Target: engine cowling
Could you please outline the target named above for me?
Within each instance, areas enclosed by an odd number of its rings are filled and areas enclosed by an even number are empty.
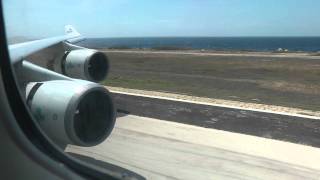
[[[61,62],[61,67],[62,73],[70,77],[74,78],[87,80],[97,82],[99,82],[105,79],[108,73],[109,67],[109,62],[107,56],[103,53],[95,50],[89,49],[77,49],[66,53]]]
[[[27,102],[34,116],[48,136],[56,142],[63,145],[70,144],[81,146],[93,146],[102,142],[110,135],[115,123],[115,109],[109,92],[104,87],[97,84],[84,81],[55,80],[46,82],[30,83],[27,86]]]

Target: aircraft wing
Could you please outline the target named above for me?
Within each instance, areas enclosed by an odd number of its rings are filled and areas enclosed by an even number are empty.
[[[22,43],[11,45],[9,47],[10,57],[12,62],[14,63],[23,60],[23,59],[31,54],[36,52],[42,49],[49,47],[62,41],[71,41],[75,39],[79,40],[79,37],[81,37],[81,35],[79,32],[78,33],[74,27],[70,25],[66,25],[65,28],[65,35],[61,36],[38,40]]]
[[[42,128],[51,139],[64,147],[68,144],[72,144],[80,146],[93,146],[99,144],[107,138],[113,129],[115,121],[115,109],[109,91],[103,86],[96,83],[105,79],[107,75],[109,67],[108,57],[102,52],[74,45],[72,43],[82,40],[83,38],[77,30],[68,24],[65,28],[65,35],[61,36],[11,45],[9,47],[9,51],[13,67],[16,73],[19,86],[21,91],[32,114]],[[40,64],[49,65],[44,66]]]

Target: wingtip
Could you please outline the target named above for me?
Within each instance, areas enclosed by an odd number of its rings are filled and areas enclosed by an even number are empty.
[[[79,36],[82,35],[71,25],[66,25],[65,28],[65,34],[69,34],[67,35],[71,34]]]

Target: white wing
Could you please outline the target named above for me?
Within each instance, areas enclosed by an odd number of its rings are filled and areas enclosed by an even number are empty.
[[[64,41],[68,41],[73,42],[78,41],[82,39],[81,35],[74,27],[70,25],[66,25],[65,28],[65,35],[61,36],[44,39],[38,40],[22,43],[11,45],[9,47],[10,59],[13,64],[17,62],[21,61],[26,57],[38,51]]]

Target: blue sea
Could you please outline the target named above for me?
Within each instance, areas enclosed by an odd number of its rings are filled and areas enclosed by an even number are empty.
[[[79,44],[90,48],[120,48],[124,49],[131,48],[141,48],[145,49],[158,48],[168,47],[174,49],[174,48],[181,49],[202,49],[211,50],[234,51],[275,51],[280,48],[284,49],[288,49],[290,51],[294,51],[315,52],[320,51],[320,37],[145,37],[140,37],[138,38],[89,38],[83,41]]]

